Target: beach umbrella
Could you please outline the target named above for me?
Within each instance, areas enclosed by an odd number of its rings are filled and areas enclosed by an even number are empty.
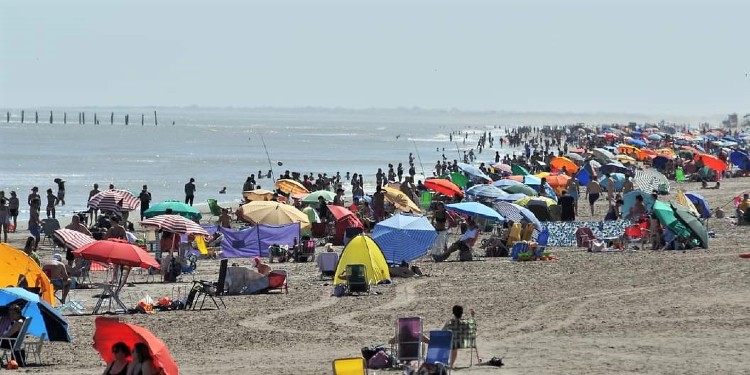
[[[701,194],[694,192],[688,192],[684,194],[693,204],[699,214],[699,217],[704,218],[711,218],[711,211],[709,205],[707,201]]]
[[[508,220],[512,220],[514,222],[520,222],[523,218],[534,224],[535,229],[538,231],[542,231],[543,227],[541,223],[534,214],[526,208],[513,203],[512,203],[502,201],[493,203],[495,210]]]
[[[146,344],[152,357],[154,366],[158,368],[162,369],[164,375],[179,375],[179,369],[171,355],[165,343],[147,329],[131,323],[120,322],[117,318],[97,317],[95,320],[95,330],[93,338],[93,347],[100,355],[103,360],[108,363],[114,360],[114,355],[112,352],[112,346],[118,342],[122,342],[130,348],[134,347],[136,343],[141,343]]]
[[[639,150],[638,148],[631,145],[629,145],[621,144],[616,147],[621,154],[630,155],[636,154]]]
[[[269,190],[261,189],[254,189],[256,190],[243,191],[243,197],[248,201],[262,201],[271,200],[273,196],[274,192]]]
[[[650,141],[654,141],[657,142],[662,140],[663,137],[661,135],[657,134],[651,134],[646,138]]]
[[[491,182],[493,180],[485,174],[482,170],[477,167],[473,166],[469,164],[458,162],[457,165],[459,169],[473,177],[483,179]]]
[[[475,185],[465,191],[467,196],[472,196],[482,198],[497,199],[510,194],[501,189],[493,185],[484,184],[482,185]]]
[[[19,305],[23,316],[32,319],[28,329],[27,333],[39,337],[44,335],[46,340],[52,341],[71,342],[71,338],[68,332],[68,324],[59,311],[45,301],[41,299],[39,295],[22,288],[12,287],[0,289],[0,306],[6,307],[15,304]]]
[[[643,191],[635,190],[624,194],[622,197],[623,203],[621,210],[623,217],[628,217],[630,210],[636,202],[636,196],[642,196],[645,207],[649,208],[653,206],[654,200],[649,193]]]
[[[159,269],[160,265],[151,255],[141,248],[120,239],[109,239],[105,240],[98,240],[73,251],[74,256],[77,256],[87,260],[105,263],[109,263],[115,265],[145,268],[153,267]]]
[[[143,213],[146,218],[151,218],[159,215],[163,215],[167,214],[168,210],[171,210],[172,214],[179,215],[191,220],[200,220],[202,216],[199,210],[196,208],[180,201],[172,200],[161,202],[152,206]]]
[[[68,248],[75,250],[79,248],[95,241],[92,237],[84,233],[79,232],[74,230],[64,228],[55,230],[53,235],[64,244]]]
[[[705,166],[713,170],[720,172],[725,172],[727,169],[727,164],[716,157],[712,155],[706,154],[700,154],[696,156],[696,160],[701,160]]]
[[[554,170],[561,171],[565,168],[566,172],[571,174],[575,174],[579,168],[577,164],[572,160],[566,157],[556,157],[551,159],[549,164]]]
[[[525,168],[517,164],[511,164],[511,171],[513,175],[530,175],[530,172]]]
[[[324,201],[329,202],[333,202],[334,198],[335,198],[336,194],[330,191],[324,190],[318,190],[307,195],[301,200],[303,203],[314,204],[320,203],[318,198],[323,197]]]
[[[507,173],[509,174],[512,173],[512,167],[509,165],[502,163],[497,163],[492,165],[492,167],[497,171]]]
[[[463,202],[459,203],[455,203],[446,205],[447,210],[473,217],[477,217],[495,221],[504,221],[505,219],[493,209],[483,204],[476,202]]]
[[[666,164],[671,160],[673,159],[668,156],[669,155],[659,155],[652,159],[652,166],[660,170],[665,168]]]
[[[289,179],[280,179],[275,182],[275,187],[283,192],[287,194],[310,193],[306,187],[299,182],[295,180]]]
[[[509,193],[508,195],[502,196],[495,198],[496,201],[500,201],[512,203],[528,196],[526,194],[518,193]]]
[[[680,221],[676,217],[674,209],[668,203],[660,201],[655,201],[653,207],[653,212],[661,223],[669,228],[675,234],[684,238],[691,238],[691,231]]]
[[[463,192],[457,185],[450,181],[445,179],[440,179],[433,178],[424,180],[424,186],[428,189],[436,192],[450,197],[459,196],[463,196]]]
[[[508,186],[519,185],[523,185],[523,183],[512,179],[505,178],[493,182],[492,185],[499,188],[503,188]]]
[[[585,186],[590,182],[591,178],[591,172],[584,168],[583,168],[579,170],[579,171],[576,175],[576,179],[577,179],[580,185]]]
[[[645,170],[636,170],[633,182],[636,189],[646,192],[659,191],[669,191],[669,182],[663,174],[653,169],[649,169]]]
[[[700,218],[700,214],[695,206],[682,189],[679,189],[675,197],[676,203],[680,205],[684,209],[685,209],[695,216]]]
[[[599,170],[600,174],[605,174],[620,173],[625,174],[630,173],[630,170],[619,162],[610,162],[606,164],[602,166],[601,166]]]
[[[619,154],[616,156],[616,160],[622,163],[633,163],[637,160],[625,154]]]
[[[110,189],[108,190],[102,191],[91,197],[91,198],[88,202],[88,207],[91,208],[107,211],[119,212],[124,211],[132,211],[140,206],[140,200],[130,192],[125,190]]]
[[[320,221],[318,214],[318,212],[313,208],[309,206],[302,208],[302,212],[307,215],[309,223],[319,223]]]
[[[462,188],[464,188],[468,183],[468,178],[464,175],[462,173],[456,172],[451,172],[450,175],[450,180],[456,185]]]
[[[608,162],[615,159],[615,155],[611,152],[610,151],[603,148],[595,148],[591,151],[596,159],[606,162]]]
[[[140,222],[141,225],[147,227],[154,227],[168,232],[180,234],[190,234],[208,236],[210,235],[205,229],[195,222],[178,215],[158,215]]]
[[[566,156],[567,158],[575,162],[584,162],[585,159],[581,155],[577,153],[570,152],[566,154]]]
[[[514,203],[520,206],[525,207],[532,205],[542,205],[547,207],[552,206],[557,204],[557,202],[549,198],[545,197],[531,197],[527,196],[515,202]]]
[[[661,148],[663,149],[658,149],[654,151],[657,155],[663,155],[670,156],[673,158],[675,155],[675,153],[673,149],[669,148]]]
[[[597,161],[592,159],[585,163],[584,166],[583,170],[587,170],[589,172],[589,176],[594,176],[598,175],[598,172],[602,165],[602,164]]]
[[[297,209],[293,206],[273,201],[255,201],[240,206],[239,213],[240,217],[246,221],[254,224],[273,225],[278,226],[293,223],[300,223],[300,228],[305,229],[311,225],[307,215]]]
[[[735,151],[730,154],[730,161],[741,170],[746,171],[750,171],[750,158],[747,153],[740,151]]]
[[[566,187],[571,178],[570,176],[562,174],[557,175],[550,175],[546,177],[546,181],[549,186],[556,190],[560,188]]]
[[[648,144],[646,142],[640,139],[638,139],[634,138],[629,140],[626,142],[634,146],[640,147],[644,147]]]
[[[403,212],[421,214],[422,212],[420,208],[405,194],[399,190],[392,188],[388,187],[384,187],[383,190],[386,199],[391,203],[399,210]]]
[[[409,215],[400,213],[378,223],[377,223],[372,233],[371,237],[381,249],[386,260],[390,264],[399,264],[402,262],[410,262],[423,256],[426,254],[437,236],[437,232],[426,217],[422,216]]]
[[[4,243],[0,243],[0,286],[15,286],[23,278],[27,283],[29,288],[38,288],[43,300],[53,306],[55,305],[54,288],[51,284],[49,279],[40,266],[30,257],[24,252]]]
[[[538,191],[529,186],[525,185],[511,185],[501,188],[506,192],[512,194],[523,194],[527,196],[538,196]]]
[[[652,159],[657,156],[657,155],[654,150],[643,148],[641,148],[636,155],[638,160],[643,161],[651,160]]]
[[[622,190],[622,187],[625,181],[625,175],[621,173],[613,173],[609,175],[614,181],[615,190]],[[599,182],[600,186],[605,189],[608,189],[608,178],[604,175],[600,177]]]

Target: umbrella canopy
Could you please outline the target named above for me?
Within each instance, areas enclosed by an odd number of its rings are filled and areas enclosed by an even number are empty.
[[[83,233],[74,230],[64,229],[58,229],[54,231],[54,236],[59,240],[64,243],[66,247],[72,249],[70,250],[75,250],[79,248],[95,241],[92,237]]]
[[[747,153],[740,151],[735,151],[730,154],[730,161],[741,170],[750,171],[750,157]]]
[[[103,360],[108,363],[114,360],[114,356],[112,352],[112,346],[118,342],[122,342],[130,348],[134,347],[135,343],[142,343],[146,344],[153,359],[154,367],[163,369],[165,375],[179,375],[179,368],[170,354],[166,344],[147,329],[134,324],[121,322],[114,318],[100,317],[95,318],[95,330],[93,338],[93,347],[100,355]]]
[[[424,186],[428,189],[447,196],[452,197],[457,195],[459,196],[463,196],[463,192],[457,185],[450,181],[445,179],[440,179],[432,178],[424,181]]]
[[[625,174],[630,173],[630,170],[619,162],[610,162],[600,167],[599,171],[601,175],[602,174],[620,173]]]
[[[651,134],[646,138],[650,141],[657,141],[655,142],[661,141],[663,137],[661,135],[657,134]]]
[[[466,190],[466,196],[472,196],[482,198],[495,199],[503,197],[509,195],[508,193],[501,189],[492,185],[484,184],[486,185],[475,185],[470,188]]]
[[[8,306],[12,304],[16,304],[21,305],[22,315],[28,318],[32,318],[31,323],[28,329],[28,334],[40,337],[43,333],[48,341],[54,341],[71,342],[71,338],[68,332],[68,324],[61,314],[53,307],[39,297],[39,295],[32,293],[22,288],[11,287],[0,289],[0,306]]]
[[[706,154],[700,154],[696,156],[696,160],[702,160],[703,164],[707,167],[716,171],[721,172],[725,172],[727,168],[727,164],[716,157],[712,155]]]
[[[302,200],[303,204],[304,203],[314,204],[319,203],[319,198],[322,197],[327,202],[333,202],[336,194],[332,192],[325,190],[319,190],[305,196]]]
[[[140,206],[140,200],[130,192],[125,190],[111,189],[102,191],[92,197],[88,202],[88,207],[101,210],[118,212],[123,211],[130,211],[134,210]]]
[[[287,194],[310,193],[301,183],[295,180],[289,179],[280,179],[276,181],[275,186],[278,189]]]
[[[437,236],[437,233],[426,217],[403,214],[400,213],[388,219],[380,222],[376,225],[372,233],[371,237],[381,249],[386,260],[390,264],[399,264],[404,261],[410,262],[425,255]]]
[[[694,192],[688,192],[684,195],[691,201],[698,212],[701,218],[711,218],[711,211],[709,205],[707,201],[701,194]]]
[[[507,173],[509,174],[512,173],[512,167],[509,165],[502,163],[497,163],[492,165],[492,167],[497,171]]]
[[[491,208],[483,204],[476,202],[463,202],[459,203],[445,205],[447,210],[474,217],[484,218],[489,220],[498,221],[503,221],[505,220],[501,215]]]
[[[531,205],[540,205],[548,207],[558,204],[553,200],[546,197],[526,197],[515,202],[518,206],[527,207]]]
[[[392,203],[397,209],[403,212],[421,214],[422,212],[420,208],[405,194],[399,190],[388,187],[384,187],[383,191],[385,195],[385,199]]]
[[[701,247],[708,250],[708,235],[705,226],[693,215],[688,211],[676,206],[672,205],[674,211],[674,215],[678,222],[682,224],[689,231],[693,238],[698,239]]]
[[[641,161],[645,161],[650,160],[657,156],[657,155],[654,150],[643,148],[641,148],[636,155],[637,159]]]
[[[319,223],[320,221],[317,211],[313,208],[308,206],[309,207],[304,207],[302,210],[303,213],[306,214],[310,223]]]
[[[523,183],[512,179],[502,179],[493,182],[492,185],[499,188],[503,188],[507,186],[519,185],[523,185]]]
[[[500,201],[502,202],[497,202],[493,205],[495,210],[508,220],[511,220],[515,222],[520,222],[523,218],[534,224],[535,229],[539,231],[543,230],[542,224],[532,212],[526,208],[513,203],[506,202]]]
[[[537,196],[538,192],[534,189],[528,186],[524,185],[512,185],[501,188],[505,191],[505,192],[513,194],[523,194],[527,196]]]
[[[595,158],[606,163],[612,160],[615,160],[615,155],[609,151],[603,148],[593,148],[592,152]]]
[[[636,159],[625,154],[619,154],[616,156],[616,160],[622,163],[632,163],[636,162]]]
[[[635,190],[627,193],[623,195],[623,206],[620,208],[624,218],[628,216],[631,208],[632,208],[636,201],[636,196],[642,196],[644,205],[648,208],[652,207],[654,203],[654,200],[649,193],[643,191]]]
[[[508,202],[511,203],[527,197],[527,195],[519,193],[512,193],[507,195],[496,198],[495,200],[498,201]]]
[[[151,218],[160,215],[165,215],[169,209],[174,214],[182,216],[192,220],[200,220],[202,216],[198,209],[182,202],[170,200],[172,201],[165,201],[152,206],[143,213],[146,218]]]
[[[154,227],[169,232],[181,234],[189,234],[209,236],[209,233],[202,227],[198,224],[179,215],[159,215],[154,217],[141,221],[141,225],[149,227]]]
[[[4,243],[0,243],[0,286],[18,285],[19,278],[23,277],[31,288],[40,288],[40,294],[45,302],[55,306],[54,289],[48,277],[36,262],[24,252]]]
[[[548,184],[554,189],[562,188],[566,186],[569,181],[570,181],[571,177],[567,175],[559,174],[561,175],[550,175],[546,177],[545,177]]]
[[[669,161],[673,159],[673,158],[668,155],[659,155],[652,159],[652,166],[657,169],[660,170],[664,169],[666,165]]]
[[[582,167],[576,175],[576,179],[577,179],[580,185],[584,186],[588,184],[591,179],[591,172],[588,170]]]
[[[565,156],[569,159],[575,162],[584,162],[585,159],[581,155],[577,153],[570,152]]]
[[[633,179],[634,185],[636,189],[646,192],[659,191],[669,191],[670,185],[665,175],[653,169],[648,169],[646,170],[637,170]]]
[[[531,173],[525,168],[517,164],[511,164],[512,174],[517,175],[530,175]]]
[[[464,175],[462,173],[456,172],[451,172],[450,175],[450,180],[456,185],[462,188],[466,186],[468,182],[468,178]]]
[[[693,215],[700,218],[700,214],[695,206],[692,202],[686,195],[682,189],[679,189],[676,195],[675,199],[677,204],[682,208],[688,211]]]
[[[566,172],[571,174],[575,174],[579,168],[577,164],[572,160],[566,157],[556,157],[550,160],[549,166],[556,170],[560,171],[565,167]]]
[[[632,155],[636,154],[639,150],[638,148],[630,145],[628,145],[621,144],[617,146],[618,151],[622,154],[628,155]]]
[[[614,173],[610,174],[610,176],[614,181],[615,190],[622,190],[623,185],[625,181],[625,175],[621,173]],[[605,189],[607,189],[609,185],[608,180],[606,176],[601,176],[599,180],[600,186]]]
[[[273,201],[254,201],[240,206],[239,213],[241,218],[253,224],[276,225],[283,225],[293,223],[300,223],[300,227],[304,229],[311,225],[307,215],[290,205],[285,204]]]
[[[261,189],[254,189],[256,190],[244,191],[242,196],[248,201],[263,201],[270,200],[273,196],[274,192],[269,190]]]
[[[632,139],[627,140],[627,144],[628,143],[634,146],[640,147],[644,147],[648,144],[646,142],[641,139],[632,138]]]
[[[457,165],[462,171],[476,178],[480,178],[491,182],[493,180],[485,174],[482,170],[477,167],[473,166],[469,164],[458,162]]]
[[[145,268],[153,267],[159,269],[160,265],[153,257],[144,250],[123,240],[117,239],[111,239],[107,240],[98,240],[73,251],[74,256],[78,256],[87,260],[113,264],[118,265]]]
[[[653,212],[661,223],[669,228],[675,234],[684,238],[691,238],[691,233],[683,223],[677,220],[675,213],[670,204],[660,201],[654,201]]]

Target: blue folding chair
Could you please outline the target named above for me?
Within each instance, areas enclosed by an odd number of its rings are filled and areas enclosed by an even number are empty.
[[[546,249],[546,246],[548,242],[549,238],[549,232],[546,228],[538,235],[537,240],[537,246],[535,254],[536,259],[537,258],[541,257]]]
[[[440,330],[432,330],[429,334],[430,341],[428,346],[425,363],[430,364],[441,364],[447,368],[450,366],[450,358],[453,341],[453,332]]]
[[[528,243],[524,241],[517,241],[519,242],[515,242],[511,250],[511,258],[514,260],[518,260],[519,256],[519,254],[526,252],[529,250]]]

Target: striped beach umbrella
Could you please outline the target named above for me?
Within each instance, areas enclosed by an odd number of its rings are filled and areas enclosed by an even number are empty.
[[[54,231],[54,236],[59,240],[65,244],[69,249],[75,250],[86,245],[95,241],[92,237],[80,232],[74,230],[68,229],[58,229]]]
[[[208,236],[208,232],[198,224],[182,216],[174,214],[176,215],[160,215],[141,221],[141,225],[147,227],[154,227],[168,232],[182,234],[192,234]]]
[[[500,201],[495,203],[493,206],[495,210],[508,220],[512,220],[514,222],[519,222],[524,219],[534,224],[536,231],[542,231],[543,227],[541,223],[534,214],[534,213],[526,208],[513,203]]]
[[[669,191],[670,187],[669,182],[663,174],[653,169],[649,169],[645,170],[637,170],[633,179],[633,183],[637,189],[645,192],[660,191]]]
[[[101,192],[93,196],[88,203],[88,207],[101,210],[118,212],[123,211],[132,211],[140,206],[140,199],[128,191],[115,189],[110,189]]]
[[[380,248],[386,260],[390,264],[398,264],[404,261],[409,262],[425,255],[437,236],[437,233],[426,217],[422,216],[409,215],[400,213],[388,219],[380,222],[376,225],[372,234],[372,238]]]

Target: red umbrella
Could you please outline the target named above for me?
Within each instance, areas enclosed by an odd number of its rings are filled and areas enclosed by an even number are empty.
[[[128,266],[146,268],[152,267],[159,269],[160,265],[153,257],[144,250],[125,241],[120,239],[109,239],[107,240],[101,240],[93,242],[78,249],[72,252],[75,256],[79,256],[87,260],[109,263],[116,265]]]
[[[171,355],[165,343],[158,338],[151,332],[147,329],[137,325],[121,322],[114,318],[100,317],[95,318],[95,330],[93,338],[93,347],[100,355],[103,360],[108,363],[114,360],[114,356],[112,352],[112,346],[120,341],[132,349],[136,343],[142,343],[146,344],[153,359],[153,364],[158,370],[160,367],[165,375],[179,375],[179,369]]]
[[[425,180],[424,185],[426,188],[450,197],[457,195],[463,196],[463,193],[461,189],[449,180],[433,178]]]
[[[711,169],[715,170],[719,172],[725,172],[727,168],[727,164],[716,157],[712,155],[706,154],[699,154],[701,155],[696,155],[695,160],[702,160],[703,164]]]
[[[155,227],[165,231],[181,234],[192,234],[209,236],[208,232],[198,224],[180,215],[159,215],[154,217],[141,221],[141,225]]]

